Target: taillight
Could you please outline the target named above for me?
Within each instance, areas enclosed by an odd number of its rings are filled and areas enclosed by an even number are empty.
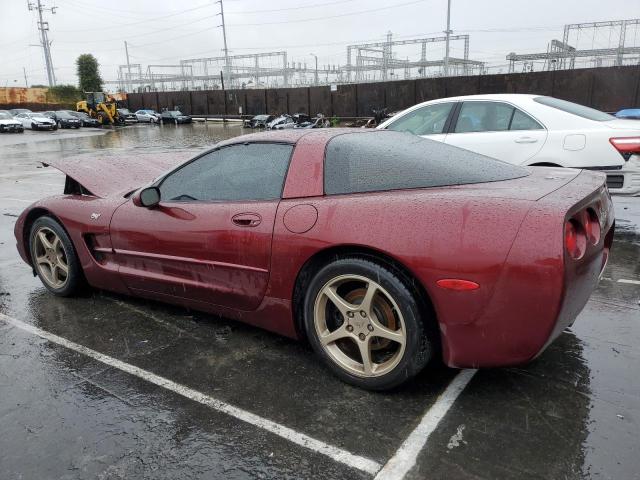
[[[581,223],[576,218],[572,218],[565,223],[565,247],[570,257],[576,260],[580,259],[584,254],[586,250],[587,238],[585,231]]]
[[[599,242],[601,234],[601,228],[600,221],[594,209],[589,208],[583,212],[583,224],[585,229],[585,233],[589,242],[595,245]]]
[[[615,138],[610,138],[609,140],[611,144],[615,147],[624,158],[628,160],[631,155],[636,154],[640,154],[640,137],[617,137]]]

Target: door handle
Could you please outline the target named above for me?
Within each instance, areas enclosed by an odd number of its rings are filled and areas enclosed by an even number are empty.
[[[254,227],[258,226],[261,222],[261,216],[257,214],[253,213],[241,213],[233,216],[232,221],[235,225],[243,227]]]
[[[536,143],[538,140],[536,138],[530,137],[520,137],[516,139],[515,138],[515,143],[525,144],[530,143]]]

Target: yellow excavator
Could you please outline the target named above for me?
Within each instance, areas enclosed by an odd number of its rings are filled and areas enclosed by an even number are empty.
[[[119,124],[123,123],[119,117],[118,113],[116,100],[111,96],[103,92],[85,92],[86,100],[77,102],[76,109],[79,112],[86,112],[90,117],[95,118],[103,125],[115,124]]]

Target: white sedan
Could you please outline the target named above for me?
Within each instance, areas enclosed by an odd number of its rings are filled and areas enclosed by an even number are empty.
[[[39,113],[21,113],[17,115],[16,114],[15,119],[22,123],[22,124],[25,129],[40,130],[56,130],[57,128],[56,122],[52,119]]]
[[[158,123],[160,119],[160,115],[153,110],[146,109],[142,109],[135,112],[138,122]]]
[[[457,146],[511,163],[520,165],[555,166],[601,170],[607,174],[607,184],[612,194],[640,195],[640,121],[619,119],[597,110],[567,101],[545,96],[517,94],[497,94],[493,95],[478,95],[444,98],[422,103],[403,111],[379,125],[380,129],[404,131]]]

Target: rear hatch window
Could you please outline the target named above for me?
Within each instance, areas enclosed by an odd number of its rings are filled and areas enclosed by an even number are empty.
[[[336,136],[327,145],[325,157],[325,170],[324,181],[326,194],[339,194],[447,186],[500,181],[527,176],[529,172],[524,168],[507,163],[453,146],[405,133],[389,131],[378,131],[369,133],[353,133]]]

